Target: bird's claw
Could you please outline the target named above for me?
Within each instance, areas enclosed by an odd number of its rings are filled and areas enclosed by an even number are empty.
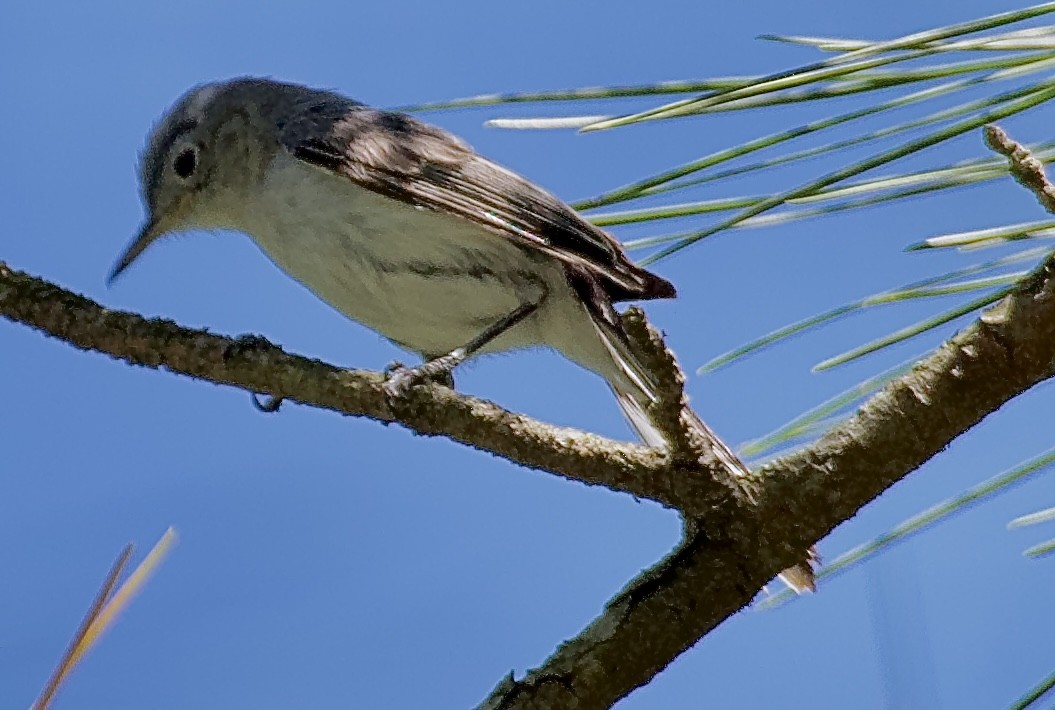
[[[421,374],[415,369],[407,368],[400,363],[392,363],[386,370],[387,378],[383,386],[384,391],[387,396],[391,398],[401,398],[405,396],[413,386],[421,381]]]
[[[284,400],[284,397],[275,395],[265,395],[263,399],[256,393],[251,393],[251,400],[255,408],[262,413],[274,413],[278,412]]]
[[[453,375],[447,363],[441,357],[428,361],[417,367],[409,368],[398,362],[394,362],[385,368],[387,379],[383,386],[384,391],[389,397],[398,398],[406,396],[413,387],[424,384],[433,383],[453,389],[454,384]]]

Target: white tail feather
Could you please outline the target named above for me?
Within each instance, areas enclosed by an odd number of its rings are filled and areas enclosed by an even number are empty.
[[[644,408],[631,396],[618,390],[613,385],[612,390],[623,413],[629,425],[646,445],[655,448],[663,448],[667,446],[667,442],[663,435],[652,423]]]

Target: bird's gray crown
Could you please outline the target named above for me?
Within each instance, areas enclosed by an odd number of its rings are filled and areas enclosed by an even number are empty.
[[[309,96],[329,93],[314,91],[304,86],[255,77],[241,77],[225,81],[205,84],[193,88],[181,97],[154,127],[146,147],[140,156],[140,175],[142,195],[147,205],[153,205],[173,157],[171,153],[174,146],[187,137],[199,149],[228,149],[231,147],[207,145],[217,138],[222,126],[234,118],[241,119],[245,129],[255,130],[274,139],[277,146],[277,134],[283,122],[295,109],[296,104]]]

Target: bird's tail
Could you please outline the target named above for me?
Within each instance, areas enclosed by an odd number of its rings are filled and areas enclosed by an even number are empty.
[[[639,362],[621,333],[611,333],[605,323],[595,321],[598,332],[616,367],[614,372],[606,378],[628,423],[646,445],[654,447],[666,447],[668,443],[662,433],[653,423],[648,413],[649,409],[656,398],[653,378]],[[733,474],[739,476],[748,475],[750,471],[734,452],[725,444],[695,412],[687,407],[685,413],[688,420],[708,444],[716,458]],[[786,585],[798,593],[816,590],[813,565],[818,559],[815,549],[811,547],[807,560],[782,572],[779,576]]]

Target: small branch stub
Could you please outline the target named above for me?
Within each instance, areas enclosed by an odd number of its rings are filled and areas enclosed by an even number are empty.
[[[1043,162],[1038,159],[1026,148],[1009,137],[1003,129],[993,123],[985,127],[985,139],[987,146],[996,152],[1008,158],[1010,172],[1018,182],[1031,191],[1048,212],[1055,214],[1055,186],[1048,179],[1045,172]]]

